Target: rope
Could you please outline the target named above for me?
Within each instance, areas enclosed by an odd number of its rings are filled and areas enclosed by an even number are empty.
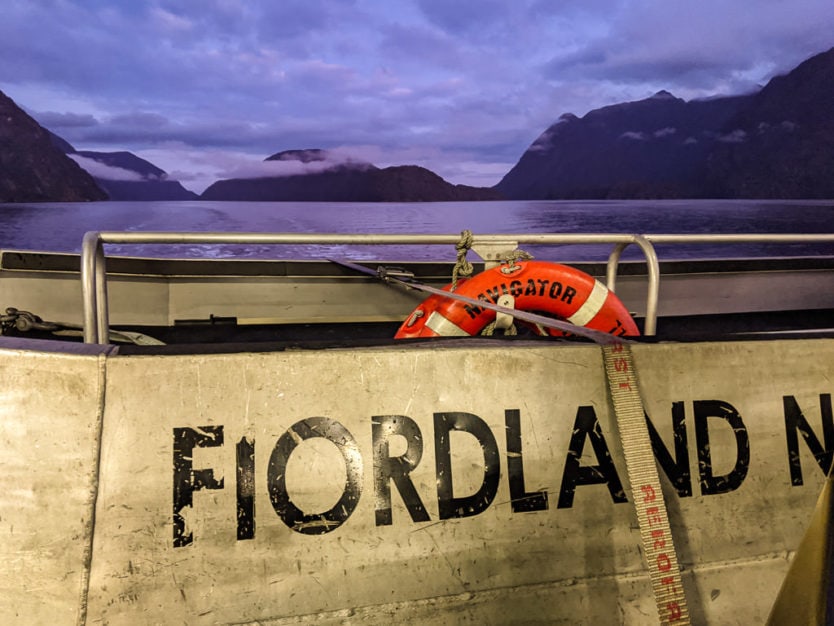
[[[468,251],[472,248],[474,237],[470,230],[466,229],[461,232],[461,237],[456,246],[457,255],[456,262],[453,268],[451,291],[455,291],[460,277],[470,277],[474,271],[473,264],[466,259]],[[519,261],[533,259],[532,255],[520,249],[516,249],[501,258],[503,266],[500,270],[504,273],[510,273],[517,270]],[[495,320],[482,329],[480,335],[485,336],[493,336],[496,325]],[[514,323],[504,329],[504,336],[517,335],[518,331]]]
[[[501,273],[509,274],[519,269],[518,262],[524,260],[531,260],[534,256],[522,249],[516,249],[501,258],[502,264]],[[483,336],[493,336],[497,322],[497,319],[485,326],[480,333]],[[504,336],[514,336],[518,334],[518,330],[515,324],[512,323],[504,329]]]
[[[457,257],[455,265],[453,269],[452,278],[452,283],[451,292],[456,289],[459,277],[467,277],[472,275],[474,271],[474,266],[466,258],[467,253],[471,249],[473,242],[473,235],[471,231],[467,229],[461,232],[461,238],[456,245]]]
[[[534,258],[533,255],[523,250],[516,249],[500,259],[505,265],[501,267],[501,272],[507,274],[511,273],[519,269],[518,262],[524,260],[530,260]]]
[[[495,319],[483,328],[480,334],[483,336],[492,336],[494,333],[497,321]],[[504,336],[513,336],[519,334],[515,324],[512,324],[504,330]]]

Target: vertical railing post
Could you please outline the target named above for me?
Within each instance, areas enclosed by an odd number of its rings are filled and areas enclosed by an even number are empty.
[[[609,256],[606,271],[606,286],[610,291],[615,292],[619,260],[623,251],[632,242],[626,242],[622,243],[617,243]]]
[[[648,281],[647,292],[646,314],[644,326],[644,334],[648,336],[654,336],[656,333],[657,311],[659,298],[659,288],[660,274],[658,258],[654,247],[652,243],[642,235],[635,235],[635,243],[643,252],[647,262]]]
[[[641,235],[634,235],[633,242],[626,242],[616,244],[609,257],[606,269],[606,283],[609,290],[615,292],[618,266],[622,253],[630,243],[638,245],[646,258],[648,279],[645,320],[644,325],[644,335],[651,336],[656,335],[657,311],[659,296],[659,285],[660,275],[657,255],[653,245],[647,238]]]
[[[94,276],[95,282],[96,300],[96,320],[98,343],[103,344],[109,343],[109,304],[107,291],[106,270],[106,263],[103,246],[103,241],[99,237],[95,251],[95,272]]]
[[[81,275],[83,310],[83,337],[85,343],[95,343],[104,344],[109,342],[109,315],[106,278],[106,263],[101,235],[99,232],[89,232],[84,235],[82,243],[81,260]]]
[[[98,291],[96,282],[97,264],[97,255],[100,244],[100,234],[93,231],[85,233],[82,243],[81,258],[81,279],[83,310],[83,337],[85,343],[99,343],[98,327],[97,298]]]

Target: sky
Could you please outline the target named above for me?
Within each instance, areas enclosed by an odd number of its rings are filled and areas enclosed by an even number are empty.
[[[153,163],[198,194],[217,179],[298,172],[299,164],[262,163],[267,156],[288,149],[327,148],[336,160],[362,160],[381,166],[415,164],[431,169],[453,184],[495,185],[534,140],[565,112],[581,115],[601,106],[645,98],[664,88],[684,100],[750,92],[815,54],[834,47],[834,2],[828,0],[112,0],[0,0],[0,89],[43,125],[81,150],[129,151]]]

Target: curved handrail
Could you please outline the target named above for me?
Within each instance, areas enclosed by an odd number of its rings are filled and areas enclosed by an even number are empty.
[[[109,335],[109,320],[106,278],[106,262],[103,243],[139,244],[216,243],[243,244],[278,244],[433,245],[454,245],[460,240],[458,235],[346,234],[179,232],[93,232],[86,233],[82,244],[81,275],[84,312],[84,341],[88,343],[105,343]],[[510,234],[474,236],[473,247],[511,245],[519,243],[552,245],[575,244],[614,244],[606,269],[606,282],[609,289],[615,291],[618,266],[622,253],[630,245],[638,245],[646,259],[648,279],[644,335],[656,334],[657,309],[659,297],[659,264],[654,244],[808,243],[813,242],[834,242],[834,234],[739,234]]]
[[[92,231],[85,234],[82,244],[81,259],[81,276],[84,313],[84,341],[88,343],[106,343],[109,336],[109,318],[106,279],[106,260],[103,247],[104,243],[137,244],[206,244],[217,243],[240,244],[312,244],[397,245],[456,245],[460,239],[458,235],[346,234],[179,232],[142,232]],[[654,334],[659,287],[659,274],[657,257],[651,242],[645,236],[626,234],[502,234],[474,236],[473,246],[494,244],[615,244],[621,250],[631,244],[637,245],[645,255],[649,270],[649,277],[644,334]],[[613,290],[619,258],[619,254],[609,262],[607,277]]]
[[[606,284],[612,292],[616,292],[616,279],[618,266],[622,253],[630,243],[634,243],[640,247],[646,258],[648,278],[648,283],[646,309],[646,315],[644,325],[644,335],[652,336],[656,334],[657,310],[659,298],[659,282],[660,278],[659,263],[655,249],[651,242],[645,235],[635,235],[633,242],[625,242],[616,244],[609,257],[606,270]]]

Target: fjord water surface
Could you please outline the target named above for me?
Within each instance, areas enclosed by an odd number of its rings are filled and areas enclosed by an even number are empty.
[[[0,249],[79,252],[85,231],[134,231],[457,234],[467,228],[477,234],[536,233],[834,233],[834,201],[770,200],[678,200],[644,201],[601,200],[597,201],[511,201],[412,203],[363,203],[211,202],[205,201],[0,204]],[[358,260],[454,260],[455,252],[451,246],[251,246],[213,244],[209,245],[108,245],[106,253],[130,256],[315,259],[338,256]],[[712,245],[658,247],[660,258],[727,258],[773,256],[834,255],[833,244],[750,244],[742,246]],[[539,257],[563,261],[604,260],[610,251],[610,245],[523,247]],[[625,258],[640,258],[638,250],[628,250]]]

